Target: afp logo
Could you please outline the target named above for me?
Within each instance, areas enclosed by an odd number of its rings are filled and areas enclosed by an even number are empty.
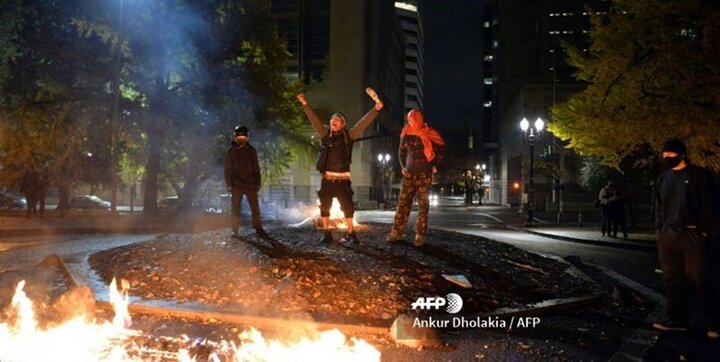
[[[419,297],[411,306],[413,310],[417,309],[424,310],[438,310],[443,306],[447,312],[451,314],[456,314],[462,309],[463,301],[459,295],[455,293],[450,293],[443,297]]]

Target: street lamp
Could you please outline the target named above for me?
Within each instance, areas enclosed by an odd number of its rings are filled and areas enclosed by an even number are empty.
[[[377,156],[378,163],[380,167],[382,175],[381,196],[382,200],[386,205],[389,197],[390,192],[389,188],[391,187],[387,186],[387,193],[385,189],[388,183],[388,179],[387,174],[390,167],[391,156],[388,152],[384,154],[380,153]]]
[[[523,139],[527,141],[529,145],[530,158],[529,173],[528,203],[527,201],[528,214],[525,226],[530,228],[533,224],[534,194],[534,181],[533,177],[534,167],[534,144],[536,139],[539,138],[540,134],[544,127],[544,121],[539,116],[532,126],[526,118],[523,118],[520,122],[520,127],[523,132]]]

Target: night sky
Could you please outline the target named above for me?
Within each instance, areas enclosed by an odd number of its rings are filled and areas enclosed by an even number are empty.
[[[467,130],[469,125],[479,120],[482,107],[482,8],[482,0],[425,0],[424,24],[425,36],[424,71],[424,104],[427,121],[441,132],[445,138],[458,144],[467,145]]]

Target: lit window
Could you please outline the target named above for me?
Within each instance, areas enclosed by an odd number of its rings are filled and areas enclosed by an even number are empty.
[[[484,21],[483,25],[485,29],[486,28],[489,28],[490,26],[490,22],[488,21]]]
[[[484,101],[483,107],[488,108],[492,107],[492,101],[486,101],[485,103]]]
[[[493,60],[493,56],[491,55],[485,55],[484,57],[484,61],[491,61]]]
[[[493,40],[493,47],[496,48],[499,46],[499,41],[495,40],[494,42]]]
[[[550,13],[549,15],[550,17],[554,17],[554,13]]]
[[[550,49],[549,51],[550,53],[554,53],[556,51],[554,49]]]
[[[488,77],[484,78],[484,84],[487,85],[492,85],[493,83],[493,78],[491,77]]]
[[[550,71],[554,71],[554,67],[550,67],[549,70]]]

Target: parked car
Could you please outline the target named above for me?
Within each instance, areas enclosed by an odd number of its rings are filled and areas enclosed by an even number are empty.
[[[179,212],[179,200],[178,196],[170,196],[162,199],[158,201],[158,211],[163,214],[175,214]],[[198,201],[192,203],[189,209],[183,211],[197,212],[201,212],[206,211]]]
[[[27,207],[27,201],[25,197],[18,195],[12,193],[8,191],[0,191],[0,208],[7,209],[23,209]]]
[[[93,195],[80,195],[73,197],[70,201],[70,208],[75,209],[103,209],[110,210],[111,206],[110,202],[103,200],[97,196]]]

